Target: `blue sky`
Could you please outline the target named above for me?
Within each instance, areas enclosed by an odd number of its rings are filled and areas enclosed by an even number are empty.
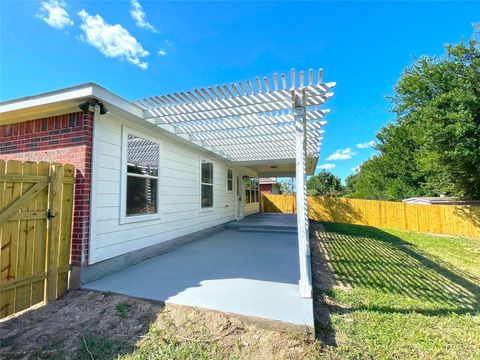
[[[2,1],[0,5],[0,71],[0,99],[5,100],[43,92],[87,82],[94,82],[130,100],[152,95],[253,78],[258,75],[270,75],[274,72],[288,72],[291,67],[300,70],[324,68],[324,81],[337,81],[334,98],[328,101],[329,114],[319,162],[341,178],[348,176],[358,164],[367,159],[374,152],[368,145],[380,127],[393,119],[386,96],[391,95],[395,84],[404,68],[421,55],[443,54],[442,44],[458,42],[462,36],[468,39],[472,32],[472,23],[480,20],[480,2],[301,2],[206,2],[114,1]],[[360,149],[356,144],[366,144]]]

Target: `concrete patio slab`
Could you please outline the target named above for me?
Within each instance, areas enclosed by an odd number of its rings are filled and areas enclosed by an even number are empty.
[[[298,286],[299,274],[297,236],[290,232],[257,232],[253,231],[245,232],[233,229],[226,229],[205,238],[186,245],[166,254],[147,260],[137,265],[83,286],[84,288],[118,293],[176,304],[210,309],[313,327],[313,305],[311,299],[300,298]]]

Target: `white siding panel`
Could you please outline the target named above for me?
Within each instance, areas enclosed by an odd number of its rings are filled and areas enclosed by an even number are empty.
[[[101,167],[99,168],[113,169],[120,170],[121,168],[121,160],[119,157],[108,155],[102,154],[98,154],[98,160]]]
[[[253,203],[251,204],[246,204],[244,210],[244,215],[247,216],[256,213],[260,211],[259,204],[260,203]]]
[[[94,203],[96,207],[92,238],[90,245],[90,264],[156,244],[181,236],[234,220],[235,216],[235,191],[227,192],[226,187],[227,166],[224,161],[210,158],[206,153],[205,157],[197,150],[152,131],[145,129],[109,113],[96,119],[98,130],[95,134],[97,146],[95,164],[97,164],[93,171],[95,185]],[[151,139],[156,139],[160,144],[159,192],[160,196],[159,211],[159,219],[144,221],[121,223],[120,210],[121,188],[122,127],[124,125]],[[214,208],[201,210],[200,202],[200,161],[201,157],[213,161],[214,165]],[[255,209],[245,210],[253,213]]]

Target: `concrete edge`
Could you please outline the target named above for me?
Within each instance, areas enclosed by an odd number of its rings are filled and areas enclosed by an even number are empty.
[[[167,302],[163,302],[166,308],[170,307],[173,308],[193,308],[198,309],[202,311],[215,313],[220,314],[226,314],[231,317],[235,318],[248,324],[258,327],[259,329],[279,331],[287,331],[307,336],[308,338],[315,339],[315,331],[314,327],[306,325],[299,325],[278,320],[268,319],[254,316],[250,316],[238,314],[234,313],[199,307],[188,306],[186,305],[175,304]]]
[[[237,319],[249,325],[252,325],[264,330],[280,331],[285,332],[285,331],[304,336],[309,339],[315,340],[315,330],[313,326],[301,325],[285,322],[278,320],[268,319],[259,317],[243,315],[234,313],[199,307],[169,303],[164,301],[141,297],[137,296],[127,295],[110,291],[105,291],[87,288],[83,288],[80,290],[106,294],[110,294],[121,295],[126,297],[130,297],[154,303],[158,303],[166,308],[184,308],[197,309],[202,311],[220,314],[224,314]]]
[[[94,281],[140,263],[148,259],[167,253],[187,244],[213,234],[226,228],[226,223],[215,226],[192,233],[169,240],[144,248],[140,249],[99,262],[85,267],[71,269],[75,274],[79,274],[79,278],[78,285],[71,288],[78,288],[78,286]]]

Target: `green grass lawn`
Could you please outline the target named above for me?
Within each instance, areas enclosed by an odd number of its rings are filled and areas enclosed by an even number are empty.
[[[324,223],[326,232],[319,233],[318,255],[331,273],[317,272],[317,277],[331,276],[330,281],[321,281],[319,292],[322,301],[329,314],[328,324],[320,322],[318,326],[329,333],[336,346],[325,346],[324,354],[326,358],[419,359],[437,359],[441,358],[462,359],[480,359],[480,239],[448,237],[379,229],[370,227],[332,223]]]

